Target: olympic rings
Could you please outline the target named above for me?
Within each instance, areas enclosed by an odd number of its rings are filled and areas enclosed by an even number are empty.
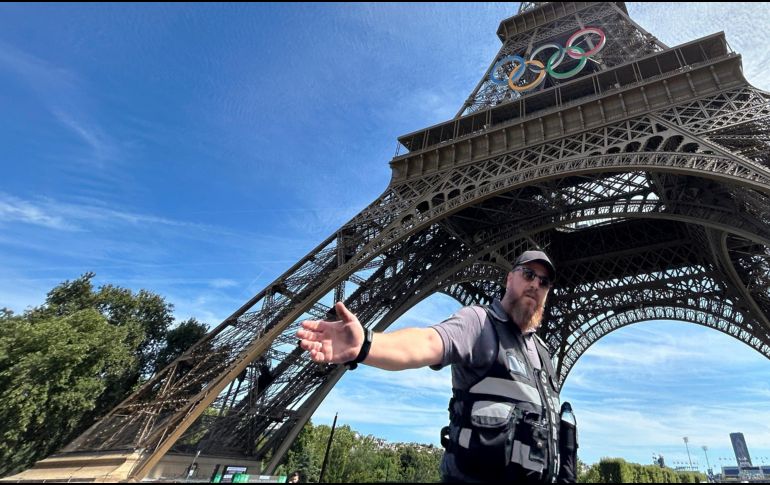
[[[520,56],[516,55],[512,56],[510,55],[500,59],[493,67],[490,73],[489,77],[491,82],[498,85],[506,85],[507,83],[506,79],[501,79],[496,76],[498,69],[500,69],[505,62],[517,62],[521,65],[523,65],[527,62]],[[509,74],[509,78],[514,75],[515,70]],[[517,80],[523,73],[523,72],[518,75]]]
[[[542,63],[537,60],[526,61],[525,65],[534,65],[539,67],[539,73],[537,78],[524,86],[516,86],[512,77],[509,77],[508,84],[509,88],[517,92],[521,92],[532,89],[540,85],[544,81],[546,72]],[[514,69],[519,71],[519,73],[516,80],[523,75],[524,69]],[[529,70],[532,70],[531,66]]]
[[[502,58],[494,65],[489,75],[489,79],[492,83],[502,86],[508,85],[511,90],[518,92],[524,92],[538,87],[545,79],[546,73],[555,79],[568,79],[579,73],[587,63],[587,59],[602,50],[606,42],[606,35],[601,29],[594,27],[586,27],[572,34],[564,47],[554,43],[545,44],[535,49],[530,55],[528,61],[519,55],[509,55]],[[588,51],[580,47],[573,45],[577,39],[588,34],[596,34],[601,38],[593,48]],[[554,70],[565,60],[565,55],[579,60],[577,66],[567,72],[558,72]],[[532,81],[522,86],[515,85],[529,68],[532,73],[537,73],[537,77]],[[547,49],[556,49],[555,53],[550,56],[545,64],[534,57]],[[505,78],[498,77],[498,72],[507,62],[514,67]]]
[[[582,57],[589,57],[599,52],[604,46],[606,42],[606,35],[601,29],[593,27],[588,27],[574,33],[568,40],[567,43],[567,47],[571,46],[577,38],[588,33],[592,33],[596,34],[600,36],[600,41],[594,48],[589,51],[582,54]],[[577,58],[577,57],[570,54],[569,53],[570,57]]]
[[[576,46],[572,46],[565,49],[563,47],[561,52],[556,52],[549,59],[546,65],[546,70],[550,75],[556,79],[564,79],[571,78],[583,69],[587,61],[587,57],[584,56],[585,51],[581,48]],[[564,51],[571,57],[573,57],[572,53],[577,51],[581,56],[577,66],[571,70],[563,73],[558,73],[553,70],[563,59]],[[555,58],[561,54],[560,58],[555,62]]]

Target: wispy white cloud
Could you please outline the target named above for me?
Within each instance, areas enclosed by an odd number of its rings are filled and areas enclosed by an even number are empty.
[[[421,88],[405,91],[402,96],[399,96],[394,104],[386,108],[382,115],[387,120],[392,123],[398,120],[409,120],[410,126],[404,126],[405,133],[398,133],[399,136],[429,126],[443,122],[452,118],[460,108],[465,98],[472,92],[472,87],[468,88],[468,93],[458,96],[459,86],[452,89],[442,83],[430,88]]]
[[[57,66],[43,59],[28,53],[6,42],[0,41],[0,67],[19,76],[40,95],[50,99],[54,98],[63,91],[71,91],[78,79],[74,72],[61,66]]]
[[[562,398],[572,402],[578,416],[583,459],[593,463],[603,455],[621,456],[644,463],[652,452],[663,453],[668,461],[687,461],[681,437],[688,436],[697,447],[707,444],[714,456],[731,456],[729,434],[738,431],[745,432],[752,453],[767,454],[770,429],[767,418],[770,414],[769,391],[765,383],[768,368],[766,359],[730,336],[695,325],[673,322],[652,322],[630,326],[612,333],[595,344],[577,362],[562,391]]]
[[[654,324],[641,323],[635,326],[633,338],[622,337],[623,332],[613,333],[611,337],[603,341],[601,346],[591,347],[581,360],[583,371],[611,370],[616,369],[626,372],[628,368],[645,369],[656,369],[662,366],[673,367],[684,363],[695,369],[701,369],[705,372],[713,371],[713,349],[725,345],[725,336],[717,332],[704,332],[701,338],[694,340],[687,329],[691,324],[675,323],[664,329]],[[756,360],[750,353],[725,351],[720,357],[720,369]],[[743,348],[744,344],[734,339],[726,340],[732,349]]]
[[[213,288],[217,288],[219,289],[224,288],[237,287],[239,282],[230,279],[220,278],[210,280],[209,285]]]
[[[21,222],[43,226],[51,229],[72,230],[83,229],[89,227],[122,224],[127,224],[136,226],[147,225],[156,225],[205,230],[213,230],[213,226],[191,222],[176,220],[158,216],[119,210],[95,205],[68,203],[48,198],[38,198],[34,200],[27,200],[0,192],[0,221],[13,222]],[[221,227],[216,229],[221,232]]]
[[[672,2],[664,3],[642,2],[627,2],[631,17],[644,28],[671,47],[694,40],[701,37],[723,31],[730,47],[743,56],[744,72],[750,83],[764,89],[770,89],[770,55],[764,47],[770,40],[770,31],[765,27],[770,21],[770,16],[765,4],[738,2],[729,3],[719,2]]]
[[[753,396],[759,398],[766,398],[770,401],[770,388],[767,384],[757,383],[753,383],[753,386],[749,387],[739,387],[737,390],[745,393],[750,396]]]
[[[51,118],[76,141],[66,148],[58,147],[56,158],[62,162],[56,167],[64,174],[75,177],[82,190],[88,185],[98,188],[98,192],[109,193],[109,187],[127,186],[131,176],[125,171],[123,164],[127,157],[126,147],[96,119],[93,97],[87,81],[71,68],[34,55],[8,43],[0,41],[0,69],[4,68],[17,76],[23,85],[33,90],[41,106],[50,113]]]
[[[743,405],[735,403],[728,406],[697,403],[670,405],[653,405],[649,403],[635,409],[612,406],[598,406],[593,402],[573,402],[576,408],[582,450],[591,461],[598,459],[596,450],[613,450],[613,456],[639,456],[640,450],[657,451],[667,450],[666,455],[681,453],[680,458],[686,458],[682,444],[682,437],[687,435],[696,446],[707,445],[714,453],[729,454],[730,443],[729,434],[738,431],[743,431],[753,452],[763,454],[770,449],[770,426],[767,421],[770,410],[769,405]]]
[[[391,425],[405,427],[424,425],[428,421],[438,420],[445,421],[447,417],[446,407],[438,404],[422,406],[408,403],[408,395],[396,395],[382,392],[376,389],[366,388],[366,400],[361,400],[362,395],[357,395],[349,391],[346,397],[338,393],[334,396],[330,396],[328,402],[324,402],[323,410],[319,410],[318,417],[323,419],[334,415],[335,410],[345,414],[347,420],[361,423]]]
[[[29,308],[42,304],[48,291],[61,281],[49,278],[45,278],[36,281],[32,281],[24,274],[17,271],[10,270],[6,267],[0,270],[0,308],[9,308],[15,312],[20,313]]]
[[[425,327],[442,322],[453,313],[461,308],[460,303],[450,297],[440,293],[436,293],[423,300],[406,312],[389,327],[388,332],[402,328],[413,327]]]
[[[196,292],[189,296],[174,294],[166,294],[167,301],[173,303],[174,307],[174,317],[179,321],[194,318],[201,322],[205,323],[211,328],[222,322],[233,310],[228,311],[226,307],[227,303],[233,305],[229,308],[234,308],[234,303],[231,298],[216,298],[216,296],[208,293],[200,293]]]
[[[104,168],[108,162],[115,162],[120,160],[120,153],[118,144],[98,126],[92,123],[88,123],[82,119],[76,119],[74,113],[68,113],[59,108],[54,108],[53,114],[63,125],[74,133],[90,150],[89,156],[82,160],[94,165],[98,168]]]
[[[48,209],[34,203],[5,194],[0,193],[0,223],[19,222],[36,225],[59,230],[72,230],[76,228],[71,222],[67,221],[59,215],[51,213]]]
[[[416,393],[414,389],[408,386],[387,385],[382,386],[372,378],[352,375],[346,375],[325,400],[312,417],[316,424],[330,424],[335,414],[339,413],[339,421],[358,429],[377,429],[377,435],[392,440],[430,442],[439,445],[438,431],[447,424],[448,416],[446,406],[450,395],[449,387],[444,388],[445,396],[439,398],[421,393]],[[411,380],[417,371],[401,371],[392,375],[405,381]]]
[[[285,211],[285,221],[289,230],[293,230],[298,231],[311,237],[316,237],[320,240],[336,230],[355,216],[363,207],[343,207],[338,207],[316,208],[308,210],[297,210]]]
[[[401,395],[436,397],[448,396],[452,385],[450,372],[443,371],[436,371],[426,368],[395,372],[373,369],[361,378],[363,385],[368,388],[375,387],[382,389],[387,389],[391,392]]]

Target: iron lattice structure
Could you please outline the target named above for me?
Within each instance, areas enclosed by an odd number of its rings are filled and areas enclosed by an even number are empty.
[[[721,33],[669,49],[629,19],[623,3],[534,4],[501,24],[498,33],[504,46],[455,119],[399,138],[407,152],[391,160],[392,180],[383,194],[65,449],[66,453],[140,449],[145,455],[130,475],[140,480],[168,450],[269,459],[265,471],[272,472],[306,421],[344,373],[343,366],[315,364],[303,355],[294,336],[301,319],[329,317],[332,301],[343,300],[364,325],[380,332],[424,298],[441,291],[464,304],[486,303],[499,294],[510,262],[522,249],[538,246],[548,251],[560,272],[540,332],[553,351],[561,383],[587,348],[614,329],[651,319],[675,319],[706,326],[735,337],[770,359],[770,95],[751,86],[742,75],[741,56],[731,51]],[[512,53],[527,53],[542,42],[562,42],[583,26],[599,27],[608,35],[605,47],[578,77],[550,81],[522,96],[491,84],[488,76],[498,60]]]

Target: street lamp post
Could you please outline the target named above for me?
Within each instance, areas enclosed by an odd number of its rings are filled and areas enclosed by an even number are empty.
[[[708,448],[706,445],[703,445],[702,448],[704,452],[707,462],[707,474],[710,470],[710,464],[708,458],[707,452]]]
[[[686,446],[688,457],[688,459],[690,467],[690,471],[692,471],[693,467],[692,465],[692,461],[690,457],[689,449],[688,444],[689,440],[688,437],[684,436],[683,439]]]

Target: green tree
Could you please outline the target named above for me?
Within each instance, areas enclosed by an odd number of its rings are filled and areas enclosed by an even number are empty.
[[[284,470],[287,475],[296,471],[300,472],[301,476],[304,480],[317,479],[320,472],[314,454],[313,440],[314,436],[314,428],[311,421],[307,422],[300,432],[292,445],[287,452],[287,455],[282,465]]]
[[[92,308],[79,308],[75,305],[62,312],[37,312],[34,318],[13,316],[9,311],[0,312],[0,476],[15,473],[59,448],[81,431],[83,419],[93,410],[109,381],[123,374],[124,370],[135,365],[136,358],[124,345],[128,330],[109,324],[104,316]]]
[[[372,435],[362,436],[346,425],[336,427],[323,482],[356,483],[389,482],[440,482],[439,465],[444,451],[430,445],[400,444],[390,445]],[[309,422],[290,449],[279,469],[284,473],[290,473],[296,469],[303,471],[303,463],[309,462],[308,471],[304,478],[309,482],[315,482],[319,480],[320,469],[328,441],[331,428],[325,425],[313,426]]]
[[[400,461],[398,451],[386,448],[380,450],[378,456],[378,465],[379,469],[383,469],[382,474],[384,477],[382,481],[387,482],[392,482],[397,481],[398,477]]]
[[[135,291],[106,284],[95,290],[92,280],[95,274],[89,272],[72,281],[65,281],[51,290],[42,305],[17,316],[7,309],[0,309],[2,336],[0,342],[0,405],[3,409],[0,426],[0,474],[6,474],[32,464],[36,460],[46,456],[76,436],[124,399],[156,370],[173,360],[207,332],[204,326],[192,318],[171,330],[173,306],[162,297],[145,290]],[[26,349],[21,355],[16,349]]]
[[[373,435],[360,436],[356,439],[347,462],[345,480],[349,483],[381,482],[386,480],[387,465],[384,461],[381,455],[377,440]]]
[[[440,481],[439,466],[442,455],[441,451],[429,446],[411,444],[407,444],[399,447],[401,469],[400,470],[400,481],[407,482],[431,482]]]
[[[577,481],[580,483],[602,483],[601,476],[599,470],[599,464],[595,463],[589,467],[585,473],[579,473]]]
[[[324,477],[324,481],[328,483],[348,483],[346,478],[348,461],[355,442],[355,432],[351,429],[349,425],[342,425],[335,428],[332,444],[330,448],[326,471]],[[326,434],[327,438],[330,435]]]
[[[580,474],[578,478],[578,483],[699,483],[708,481],[705,474],[692,472],[677,472],[669,468],[662,468],[657,465],[642,465],[634,463],[628,463],[619,458],[602,458],[599,463],[591,466],[586,473]]]
[[[99,397],[91,417],[93,420],[106,413],[125,398],[143,379],[148,377],[156,368],[159,354],[164,345],[168,329],[173,320],[173,305],[168,303],[160,296],[144,290],[134,294],[131,290],[110,285],[105,285],[95,290],[92,283],[94,272],[88,272],[73,281],[66,281],[55,287],[48,293],[44,304],[25,313],[25,317],[31,322],[48,319],[55,316],[63,317],[85,309],[97,310],[109,324],[125,330],[121,342],[137,358],[124,368],[122,374],[109,377],[105,390]]]
[[[181,323],[176,327],[166,332],[165,339],[165,346],[160,349],[154,364],[154,371],[157,372],[165,367],[181,355],[195,343],[204,337],[208,332],[207,327],[193,318],[192,318]]]
[[[91,281],[96,274],[88,272],[73,281],[66,281],[55,287],[48,293],[44,304],[27,312],[26,316],[33,321],[51,316],[64,316],[90,307],[100,312],[110,324],[127,330],[125,343],[137,352],[139,368],[137,370],[145,376],[154,370],[156,358],[165,341],[167,331],[173,320],[173,305],[167,303],[163,297],[144,290],[134,294],[131,290],[110,285],[105,285],[95,290]]]

